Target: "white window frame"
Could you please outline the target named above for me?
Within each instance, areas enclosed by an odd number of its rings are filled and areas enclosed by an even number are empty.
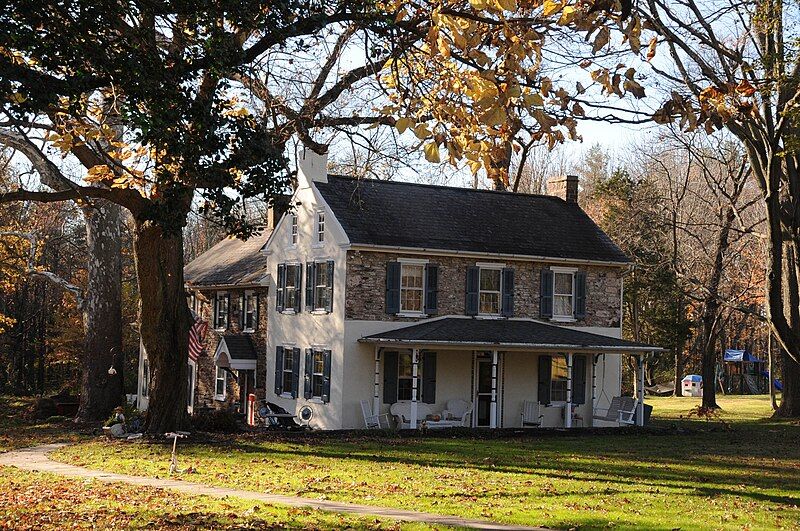
[[[242,331],[248,333],[255,332],[258,326],[258,314],[259,310],[258,305],[258,297],[254,290],[245,290],[244,295],[242,313]],[[252,326],[250,327],[247,326],[248,302],[251,299],[254,303]]]
[[[289,246],[292,248],[296,247],[298,243],[299,239],[299,219],[297,213],[290,213],[290,223]]]
[[[565,404],[567,400],[568,377],[569,371],[565,357],[563,354],[555,354],[551,356],[550,389],[551,403],[561,404]],[[557,363],[564,366],[565,375],[564,379],[558,379],[554,378],[554,373],[557,366]],[[563,387],[563,398],[554,399],[554,383],[559,383],[559,392],[561,392]]]
[[[283,366],[281,369],[281,378],[282,392],[280,396],[282,398],[292,398],[292,385],[294,361],[294,345],[284,345],[283,350]],[[287,352],[292,361],[289,369],[287,370],[286,368]],[[287,371],[289,374],[289,386],[284,385]]]
[[[409,401],[413,399],[413,376],[401,376],[401,365],[402,367],[401,359],[405,356],[409,356],[409,360],[411,364],[412,372],[413,370],[413,353],[400,351],[398,354],[397,399],[399,401]],[[417,391],[417,401],[421,401],[423,362],[418,364],[418,381],[419,383]],[[411,394],[406,398],[401,398],[401,388],[400,384],[401,380],[408,381],[409,390]]]
[[[506,264],[498,263],[480,263],[480,262],[475,265],[479,267],[478,290],[478,315],[488,317],[497,317],[501,316],[502,310],[503,277],[502,271]],[[499,290],[497,291],[481,290],[481,276],[484,270],[498,271],[499,281]],[[481,312],[481,292],[490,293],[497,293],[498,297],[498,311],[490,313]]]
[[[284,310],[280,313],[294,315],[295,313],[295,304],[289,304],[289,293],[296,294],[297,276],[294,280],[294,283],[291,287],[291,291],[287,282],[288,279],[289,267],[295,268],[300,265],[301,276],[302,274],[302,264],[296,262],[290,263],[285,263],[284,293]],[[302,293],[297,295],[298,296],[302,297]],[[302,306],[302,299],[301,304]]]
[[[227,375],[224,368],[217,366],[216,369],[214,387],[214,399],[217,401],[223,401],[226,399],[227,391]],[[218,382],[223,381],[222,394],[217,393],[218,387]],[[222,373],[222,377],[220,377],[220,373]]]
[[[575,305],[576,301],[575,292],[575,281],[578,268],[551,266],[550,270],[553,272],[553,282],[552,289],[553,297],[552,306],[553,308],[551,320],[553,321],[566,322],[572,322],[576,321],[575,314]],[[559,274],[567,274],[571,275],[571,294],[558,294],[556,291],[556,276]],[[567,315],[556,314],[556,297],[564,297],[569,296],[571,300],[571,313]]]
[[[319,259],[314,261],[314,269],[313,290],[313,306],[312,313],[317,315],[326,314],[328,313],[327,309],[327,305],[319,305],[320,298],[317,291],[321,288],[327,290],[327,284],[323,285],[318,284],[317,276],[323,267],[327,276],[328,259]]]
[[[398,258],[397,262],[401,264],[400,279],[399,304],[400,310],[397,315],[403,317],[418,317],[425,316],[425,309],[426,297],[425,288],[427,280],[427,270],[426,266],[429,262],[429,259]],[[422,284],[421,288],[411,288],[403,286],[403,267],[422,267]],[[419,311],[413,310],[408,310],[403,308],[403,290],[417,290],[421,291],[421,305]]]
[[[315,237],[313,246],[317,247],[321,247],[324,245],[326,236],[326,214],[325,210],[321,209],[315,212],[314,224],[315,230]]]
[[[227,291],[215,292],[215,300],[213,320],[214,329],[218,331],[224,331],[228,329],[230,325],[229,321],[230,315],[229,301]],[[220,305],[221,300],[225,301],[226,308],[225,315],[225,325],[220,327],[218,321]]]
[[[324,385],[325,369],[324,365],[325,349],[320,347],[312,347],[312,362],[311,383],[312,395],[310,400],[317,402],[322,403],[322,391],[324,391]],[[318,354],[321,358],[322,362],[321,372],[316,372],[316,362]],[[319,394],[315,394],[317,379],[319,379],[321,389]]]

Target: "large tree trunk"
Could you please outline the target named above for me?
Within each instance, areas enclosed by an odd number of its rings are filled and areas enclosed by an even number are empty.
[[[168,231],[151,221],[144,221],[136,219],[134,246],[140,294],[140,330],[142,342],[147,355],[151,374],[150,380],[149,403],[146,419],[146,430],[150,433],[164,433],[187,427],[188,334],[192,321],[185,295],[183,268],[183,238],[180,230]]]
[[[800,359],[800,353],[796,352],[791,357],[785,349],[781,349],[781,361],[783,390],[781,396],[781,403],[775,415],[782,417],[800,417],[800,363],[796,360]],[[798,290],[798,279],[796,271],[796,253],[794,245],[785,245],[783,277],[784,314],[789,328],[796,338],[800,327],[800,294]]]
[[[88,260],[88,285],[85,298],[84,319],[85,338],[82,365],[81,396],[78,418],[82,420],[99,420],[107,418],[115,407],[124,403],[123,371],[121,290],[121,207],[106,201],[97,201],[83,208],[86,225]],[[114,367],[115,374],[108,374]]]

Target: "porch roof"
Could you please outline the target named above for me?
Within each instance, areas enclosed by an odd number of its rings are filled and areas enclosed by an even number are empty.
[[[638,352],[661,351],[661,347],[630,341],[549,324],[530,319],[496,319],[461,317],[444,317],[401,328],[362,337],[359,341],[367,343],[386,344],[461,346],[472,348],[480,347],[489,348],[511,348],[541,350],[591,351],[596,352]]]
[[[221,336],[215,354],[215,365],[222,367],[226,367],[236,370],[251,370],[256,369],[257,353],[250,337],[244,334],[229,334]]]

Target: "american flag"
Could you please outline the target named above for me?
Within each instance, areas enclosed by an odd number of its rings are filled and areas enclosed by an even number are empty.
[[[208,327],[208,323],[202,319],[199,315],[194,312],[192,312],[195,319],[194,323],[190,329],[189,334],[189,359],[196,362],[198,359],[204,348],[204,341]]]

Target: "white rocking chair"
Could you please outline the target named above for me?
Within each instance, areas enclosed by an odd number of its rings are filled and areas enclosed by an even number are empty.
[[[366,400],[362,400],[360,403],[366,429],[386,429],[390,428],[389,415],[385,413],[383,414],[373,414],[370,402]],[[385,419],[382,424],[381,419]]]
[[[523,402],[523,408],[521,416],[521,425],[523,428],[536,427],[541,427],[543,416],[544,416],[541,410],[541,404],[537,401],[526,401]]]

